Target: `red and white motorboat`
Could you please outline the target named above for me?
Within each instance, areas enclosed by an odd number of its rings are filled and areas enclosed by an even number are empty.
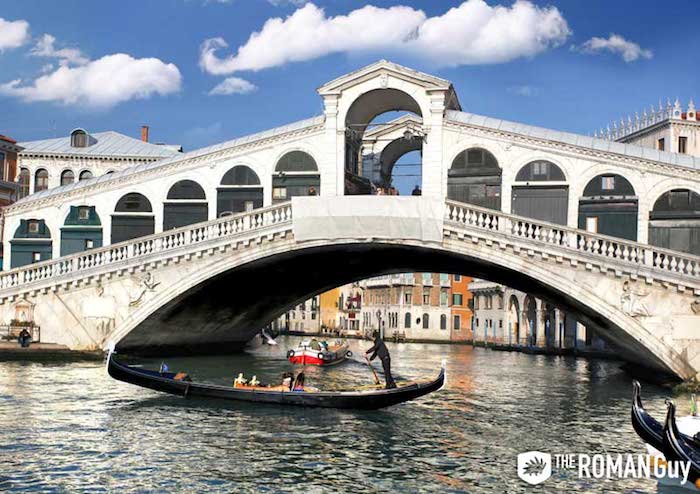
[[[347,342],[337,341],[331,345],[313,338],[314,339],[301,341],[296,349],[290,349],[287,353],[287,357],[292,364],[311,365],[328,366],[340,363],[352,356],[352,352],[348,348]]]

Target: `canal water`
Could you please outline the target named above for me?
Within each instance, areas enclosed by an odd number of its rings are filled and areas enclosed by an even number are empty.
[[[575,471],[555,469],[551,478],[538,487],[530,487],[516,477],[516,455],[532,449],[553,454],[580,453],[638,453],[644,448],[631,427],[629,417],[631,381],[616,362],[498,352],[464,346],[417,344],[389,344],[396,377],[403,380],[434,378],[443,359],[447,362],[448,384],[441,392],[388,409],[374,412],[291,408],[190,400],[169,396],[111,380],[99,362],[45,363],[0,362],[0,491],[35,492],[368,492],[466,492],[470,493],[569,492],[656,492],[656,482],[631,479],[610,481],[579,479]],[[195,380],[229,384],[239,371],[264,381],[275,381],[289,367],[284,354],[299,338],[281,338],[279,347],[262,347],[239,356],[166,359],[171,370],[187,370]],[[323,387],[370,385],[373,378],[365,363],[351,361],[328,369],[307,368],[307,384]],[[662,418],[667,391],[649,385],[643,389],[649,409]],[[352,340],[351,345],[355,360],[370,343]],[[161,360],[139,361],[157,368]],[[687,413],[685,400],[680,408]]]

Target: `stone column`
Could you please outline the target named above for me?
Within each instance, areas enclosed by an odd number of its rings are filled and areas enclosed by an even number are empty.
[[[536,312],[536,337],[535,346],[542,348],[546,347],[546,339],[544,318],[546,314],[546,310],[538,309]]]
[[[555,308],[554,311],[554,324],[555,328],[554,337],[554,344],[555,348],[562,348],[563,344],[564,331],[563,322],[561,317],[561,313],[559,309]]]
[[[430,97],[430,115],[423,115],[423,126],[427,133],[426,139],[423,144],[422,169],[422,195],[441,199],[447,196],[446,185],[448,164],[443,164],[443,118],[445,106],[443,93],[432,93]]]

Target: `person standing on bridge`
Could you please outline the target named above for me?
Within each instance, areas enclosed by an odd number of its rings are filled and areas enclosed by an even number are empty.
[[[374,339],[374,343],[372,347],[366,351],[366,354],[373,354],[369,357],[370,361],[377,357],[378,355],[381,360],[385,376],[386,385],[386,389],[397,388],[391,373],[391,360],[389,352],[378,330],[373,333]]]

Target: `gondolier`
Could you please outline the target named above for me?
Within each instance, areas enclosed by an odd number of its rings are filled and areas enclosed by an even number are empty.
[[[378,330],[373,333],[374,343],[372,347],[366,351],[366,355],[372,353],[369,360],[374,360],[375,357],[379,356],[384,370],[386,384],[386,388],[389,389],[396,388],[396,383],[395,383],[391,373],[391,360],[389,352]]]

